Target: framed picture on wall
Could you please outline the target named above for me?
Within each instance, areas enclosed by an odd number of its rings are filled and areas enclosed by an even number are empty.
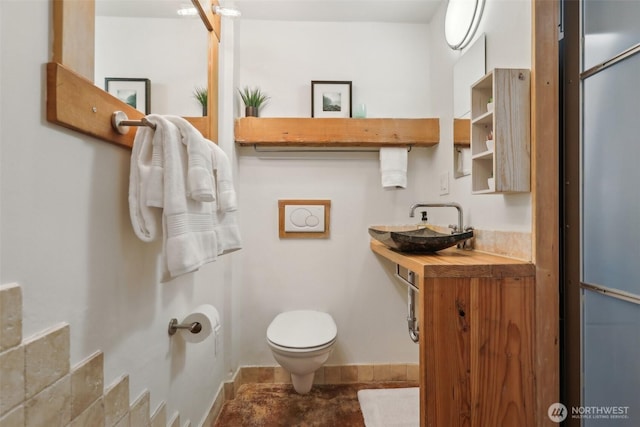
[[[122,101],[135,108],[145,114],[150,114],[150,80],[143,78],[117,78],[107,77],[105,80],[105,90]]]
[[[311,117],[339,118],[346,117],[352,117],[352,81],[325,81],[315,80],[311,82]]]

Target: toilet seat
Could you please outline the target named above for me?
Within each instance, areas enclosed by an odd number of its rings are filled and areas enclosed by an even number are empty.
[[[280,313],[276,316],[267,329],[267,338],[269,342],[275,346],[283,349],[300,350],[314,350],[327,347],[335,341],[337,334],[337,327],[332,317],[327,313],[311,310],[298,310]]]

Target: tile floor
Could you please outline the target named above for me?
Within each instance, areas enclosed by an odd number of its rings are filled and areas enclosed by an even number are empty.
[[[364,422],[357,396],[357,390],[379,388],[417,387],[418,383],[414,381],[393,381],[389,382],[361,382],[345,384],[316,384],[308,394],[298,395],[290,384],[249,383],[240,386],[234,399],[225,402],[217,419],[210,427],[364,427]]]

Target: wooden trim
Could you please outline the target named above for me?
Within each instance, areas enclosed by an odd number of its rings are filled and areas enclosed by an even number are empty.
[[[454,146],[465,147],[470,147],[471,143],[471,137],[470,133],[471,127],[470,119],[458,119],[454,118],[453,123],[453,138]]]
[[[562,145],[564,161],[563,168],[563,220],[562,224],[563,244],[562,268],[563,276],[561,280],[563,291],[563,335],[561,369],[561,398],[566,407],[577,407],[581,405],[581,325],[580,250],[580,196],[581,189],[580,176],[580,136],[581,130],[580,121],[580,48],[581,42],[580,19],[580,1],[569,1],[564,3],[564,48],[563,61],[565,70],[563,84],[564,102],[562,115],[564,132]],[[581,419],[568,418],[564,423],[565,427],[581,427]]]
[[[94,76],[95,50],[95,1],[90,1],[53,0],[53,50],[52,62],[56,62],[64,65],[87,79],[93,80]]]
[[[218,43],[221,39],[221,16],[213,13],[213,6],[217,5],[218,6],[220,5],[218,0],[210,0],[210,7],[205,12],[208,19],[212,26],[212,31]],[[217,87],[217,82],[216,85]]]
[[[535,358],[536,394],[535,413],[537,426],[552,426],[556,425],[546,414],[551,403],[559,402],[559,195],[559,73],[558,24],[559,0],[534,0],[532,4],[532,162],[533,254],[536,269],[535,304]]]
[[[78,1],[74,0],[52,0],[53,34],[53,61],[47,64],[47,84],[46,115],[48,121],[126,148],[132,148],[135,131],[131,129],[127,135],[120,135],[111,128],[111,114],[116,111],[124,111],[131,120],[141,119],[143,114],[94,85],[95,2],[91,0]],[[209,31],[208,92],[208,117],[184,117],[197,128],[205,137],[217,142],[218,136],[218,81],[220,17],[213,14],[210,6],[207,15],[213,22],[213,31]]]
[[[278,200],[279,216],[278,214],[279,222],[279,238],[295,238],[318,239],[327,239],[330,235],[330,214],[331,200]],[[320,205],[324,206],[324,232],[289,232],[285,231],[285,205]]]
[[[96,86],[90,81],[57,63],[47,63],[47,82],[46,115],[48,121],[111,143],[128,148],[132,147],[136,129],[130,129],[127,134],[122,135],[115,131],[111,124],[111,116],[114,111],[124,111],[130,120],[140,120],[144,114]],[[206,117],[196,117],[194,118],[185,118],[204,135],[209,135],[209,124]]]
[[[236,142],[243,146],[250,145],[295,146],[374,147],[410,145],[420,147],[427,147],[438,144],[440,138],[439,119],[432,118],[412,119],[381,119],[327,118],[262,118],[246,117],[235,120],[235,136]]]
[[[208,74],[208,96],[207,109],[208,129],[206,137],[216,143],[219,141],[219,111],[218,107],[219,95],[219,37],[213,30],[209,35]],[[218,15],[218,22],[220,17]],[[218,23],[218,30],[220,28]]]
[[[140,120],[144,114],[94,85],[91,81],[57,63],[48,63],[47,68],[47,120],[51,122],[88,135],[128,148],[132,148],[135,132],[130,131],[127,135],[121,135],[114,130],[111,125],[111,116],[114,111],[124,111],[130,120]]]

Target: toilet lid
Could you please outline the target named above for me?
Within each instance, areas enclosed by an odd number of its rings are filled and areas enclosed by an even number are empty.
[[[267,329],[267,339],[273,343],[282,347],[299,348],[308,348],[321,346],[335,339],[337,334],[337,327],[332,317],[327,313],[310,310],[299,310],[295,311],[283,312],[276,316]]]

